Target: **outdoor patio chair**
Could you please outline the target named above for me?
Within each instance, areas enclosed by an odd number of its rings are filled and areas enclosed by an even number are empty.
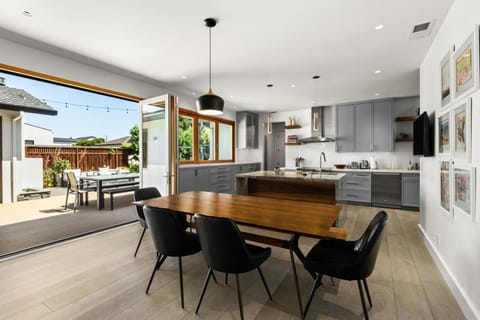
[[[74,172],[67,172],[67,178],[68,182],[67,189],[65,204],[65,209],[67,209],[68,202],[68,198],[70,193],[74,193],[75,195],[74,203],[73,208],[75,213],[79,203],[81,196],[82,198],[84,193],[85,195],[85,204],[88,205],[88,192],[97,190],[95,186],[89,186],[81,187],[78,182]]]

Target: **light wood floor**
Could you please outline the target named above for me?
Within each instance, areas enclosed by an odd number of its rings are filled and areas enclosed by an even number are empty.
[[[219,319],[239,319],[235,285],[232,276],[229,286],[220,286],[211,281],[198,316],[193,314],[207,268],[200,253],[184,259],[185,310],[180,309],[177,258],[168,258],[157,274],[148,296],[143,293],[156,257],[148,231],[137,258],[133,259],[133,252],[142,228],[136,224],[131,225],[20,257],[0,262],[0,319]],[[374,273],[368,280],[373,302],[373,309],[369,312],[371,319],[464,319],[463,315],[417,233],[418,213],[398,210],[386,210],[390,219]],[[297,307],[288,251],[273,247],[272,257],[261,267],[274,298],[273,302],[269,302],[257,272],[240,275],[245,315],[245,319],[297,319]],[[325,278],[325,286],[318,290],[307,319],[362,319],[362,311],[356,283],[336,280],[335,287]],[[355,239],[361,234],[372,217],[380,209],[363,207],[345,206],[341,214],[340,225],[351,230],[350,238]],[[313,281],[299,264],[300,283],[305,301]],[[301,239],[301,248],[307,251],[316,241],[312,239]],[[224,276],[217,273],[219,280]]]

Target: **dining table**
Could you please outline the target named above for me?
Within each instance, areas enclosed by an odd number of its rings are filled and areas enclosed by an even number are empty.
[[[300,316],[303,320],[303,310],[294,255],[302,262],[305,258],[298,245],[299,237],[304,236],[316,238],[329,237],[329,232],[342,208],[338,205],[321,203],[243,195],[198,191],[191,191],[137,202],[133,204],[167,209],[190,215],[198,213],[210,216],[229,218],[238,224],[254,227],[260,229],[274,231],[290,235],[288,240],[278,239],[278,242],[271,238],[260,236],[253,240],[268,243],[281,243],[279,246],[289,250],[292,270],[294,278]]]
[[[97,209],[100,210],[105,207],[104,192],[105,188],[118,187],[126,186],[130,185],[139,184],[138,180],[140,176],[139,173],[120,173],[116,174],[107,174],[81,175],[79,178],[81,187],[90,182],[96,182],[97,202]]]

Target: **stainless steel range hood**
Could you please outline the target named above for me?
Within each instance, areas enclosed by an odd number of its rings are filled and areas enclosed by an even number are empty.
[[[318,107],[312,107],[311,112],[311,136],[307,138],[300,139],[299,142],[302,143],[330,142],[334,142],[336,140],[331,137],[327,137],[325,134],[325,117],[329,114],[330,116],[334,107],[328,106],[320,106]]]

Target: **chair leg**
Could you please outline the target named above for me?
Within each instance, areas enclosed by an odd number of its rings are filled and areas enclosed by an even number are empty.
[[[360,280],[357,280],[357,282],[359,290],[361,300],[362,304],[363,311],[365,320],[369,320],[368,313],[368,311],[366,307],[365,300],[362,288],[362,285]]]
[[[219,284],[217,280],[214,272],[212,272],[212,277],[216,284]]]
[[[135,258],[137,254],[142,241],[145,233],[146,232],[146,228],[144,228],[141,235],[137,245],[136,248],[134,255],[134,259]]]
[[[195,312],[195,314],[198,314],[199,309],[204,296],[204,294],[208,285],[209,280],[212,274],[213,274],[213,270],[210,266],[209,269],[203,285],[202,292],[201,290],[201,295],[198,302]]]
[[[322,274],[317,274],[316,278],[311,290],[308,301],[307,302],[305,308],[303,312],[303,316],[305,317],[307,313],[312,301],[314,296],[317,289],[320,285],[322,277]]]
[[[239,278],[238,274],[235,274],[236,280],[237,292],[239,307],[241,320],[245,319],[244,318],[243,312],[243,308],[241,296],[241,292]]]
[[[65,210],[67,210],[69,193],[70,193],[70,189],[71,188],[67,187],[67,190],[65,202]]]
[[[79,193],[77,192],[76,191],[75,196],[73,208],[75,214],[77,208],[79,196]]]
[[[181,306],[183,310],[184,308],[184,300],[183,283],[183,277],[182,262],[182,258],[183,257],[179,256],[179,274],[180,284],[181,302]]]
[[[273,301],[273,299],[271,295],[270,291],[268,287],[263,274],[260,268],[261,267],[257,267],[257,269],[259,273],[265,288],[269,297],[270,301]]]
[[[370,309],[373,307],[370,294],[369,291],[366,279],[363,279],[363,282],[364,288],[366,292],[370,307]]]
[[[166,258],[167,257],[163,255],[159,255],[156,262],[152,273],[145,293],[148,294],[148,292],[154,277],[156,272],[163,262],[164,262]]]

